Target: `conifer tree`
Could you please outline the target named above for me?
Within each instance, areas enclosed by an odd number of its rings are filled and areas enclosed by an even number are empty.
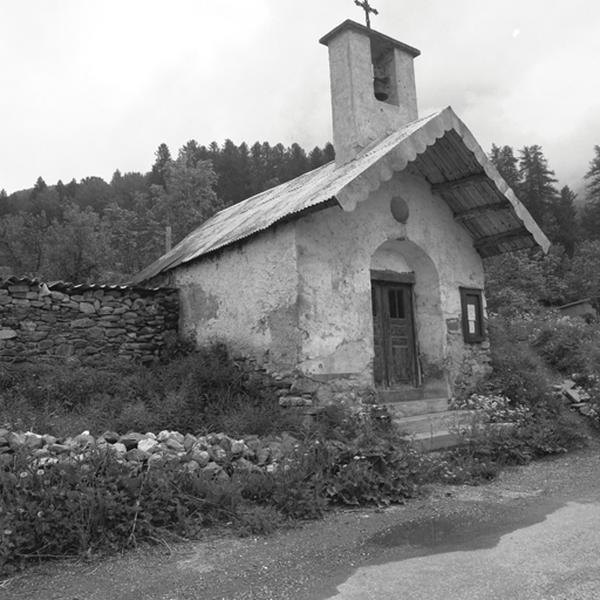
[[[568,254],[572,256],[577,241],[579,237],[579,229],[577,221],[577,212],[574,203],[577,195],[567,185],[560,190],[560,195],[549,204],[544,220],[544,228],[548,236],[554,244],[561,244]]]
[[[65,192],[66,196],[72,199],[75,198],[76,193],[77,191],[78,185],[74,177],[69,183],[65,185]]]
[[[583,210],[581,224],[587,238],[594,240],[600,239],[600,145],[594,147],[595,156],[591,161],[585,177],[587,181],[586,188],[587,192],[586,197],[587,202]]]
[[[0,189],[0,215],[6,214],[7,213],[9,209],[8,204],[8,195],[5,189]]]
[[[590,163],[589,169],[584,178],[589,181],[587,183],[588,197],[588,201],[593,202],[600,203],[600,145],[595,145],[594,150],[595,156]]]
[[[41,176],[37,178],[37,179],[32,191],[31,196],[33,198],[42,192],[47,189],[47,185]]]
[[[155,162],[149,175],[149,181],[150,185],[157,185],[165,187],[165,179],[170,163],[171,165],[172,160],[169,148],[166,143],[161,143],[155,153]]]
[[[265,188],[265,183],[267,179],[266,148],[257,140],[250,149],[249,164],[249,171],[250,193],[252,195],[262,192]]]
[[[271,149],[269,160],[269,174],[278,184],[286,181],[286,175],[285,171],[286,163],[286,150],[283,144],[279,143],[274,146]]]
[[[66,191],[65,186],[61,179],[59,179],[55,185],[55,189],[61,202],[63,201],[66,195]]]
[[[193,167],[197,166],[198,162],[202,160],[206,160],[207,156],[206,157],[207,152],[206,148],[199,146],[196,140],[191,139],[179,150],[178,159],[183,159],[187,167]]]
[[[227,206],[234,204],[246,198],[248,189],[248,173],[249,153],[246,143],[238,148],[231,139],[227,139],[219,153],[218,158],[214,163],[218,179],[216,190],[218,196],[224,203]]]
[[[110,185],[110,205],[115,203],[118,207],[129,210],[133,208],[136,202],[136,199],[139,194],[146,194],[148,191],[148,178],[142,174],[137,172],[130,172],[123,174],[118,170],[113,175]]]
[[[554,171],[550,170],[546,159],[543,154],[541,146],[537,145],[523,147],[520,151],[519,166],[519,173],[521,181],[518,187],[518,196],[537,222],[541,224],[549,206],[558,197],[558,191],[554,185],[556,181]]]
[[[291,147],[287,150],[285,158],[286,165],[284,173],[284,180],[291,180],[306,172],[310,169],[310,163],[303,148],[296,143],[293,143]]]
[[[311,169],[315,169],[324,164],[323,150],[317,146],[309,153],[308,157]]]
[[[500,147],[493,144],[490,154],[490,159],[500,174],[515,193],[517,193],[520,180],[520,175],[518,167],[518,160],[514,155],[513,148],[507,145]]]
[[[324,147],[323,151],[325,163],[333,161],[335,158],[335,150],[333,145],[329,141]]]

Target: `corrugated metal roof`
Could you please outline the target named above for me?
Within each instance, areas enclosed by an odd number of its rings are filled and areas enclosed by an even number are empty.
[[[325,203],[334,198],[346,210],[353,210],[356,203],[366,200],[371,192],[398,172],[407,168],[424,177],[434,186],[448,183],[450,188],[436,190],[457,215],[487,205],[497,206],[502,200],[507,209],[488,214],[474,215],[462,223],[473,234],[475,243],[488,239],[490,243],[477,248],[483,256],[538,244],[547,250],[549,242],[530,215],[500,176],[470,132],[449,106],[442,111],[408,125],[362,151],[353,161],[338,167],[332,162],[295,179],[259,194],[219,212],[190,234],[170,251],[134,277],[133,282],[141,282],[260,232],[283,220]],[[497,236],[518,232],[522,226],[524,234],[501,239]],[[470,178],[480,175],[481,181],[474,183]]]

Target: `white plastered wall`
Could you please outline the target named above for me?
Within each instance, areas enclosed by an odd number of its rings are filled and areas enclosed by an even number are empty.
[[[459,287],[483,288],[484,278],[482,261],[473,246],[470,234],[454,220],[451,210],[441,198],[432,194],[426,180],[404,173],[398,173],[349,213],[336,206],[298,220],[296,237],[299,280],[299,324],[303,339],[298,365],[306,374],[338,376],[349,374],[360,375],[364,383],[372,383],[373,337],[370,284],[370,269],[382,266],[398,272],[415,270],[416,326],[421,358],[442,368],[448,356],[447,323],[460,318],[461,309]],[[408,204],[409,216],[405,225],[395,221],[389,209],[393,196],[399,196]],[[453,360],[460,360],[461,348],[453,347]],[[431,271],[436,272],[439,285],[433,285]],[[425,278],[419,271],[424,264],[429,273]],[[397,244],[389,240],[400,240]]]
[[[348,376],[367,385],[372,384],[373,334],[370,285],[370,268],[415,272],[415,310],[417,336],[422,359],[442,365],[449,355],[447,328],[448,321],[460,322],[460,286],[483,288],[483,267],[468,232],[454,221],[451,211],[442,198],[433,195],[426,180],[400,172],[350,212],[334,207],[318,211],[293,222],[276,226],[240,244],[176,269],[170,282],[181,290],[180,330],[201,345],[223,340],[235,351],[256,358],[272,370],[290,372],[296,368],[308,375]],[[390,203],[393,196],[400,196],[408,204],[409,216],[405,226],[392,218]],[[460,360],[461,346],[453,343],[452,360]]]
[[[180,331],[201,346],[217,341],[224,341],[234,352],[253,357],[273,370],[289,371],[296,366],[300,344],[297,323],[297,282],[295,228],[293,222],[276,226],[242,243],[178,268],[173,273],[171,283],[179,288],[181,300]]]

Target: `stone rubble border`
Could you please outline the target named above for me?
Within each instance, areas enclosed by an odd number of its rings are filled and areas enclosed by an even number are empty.
[[[213,433],[201,436],[165,430],[155,434],[151,432],[143,434],[133,431],[120,435],[109,430],[96,438],[87,431],[73,437],[59,438],[48,434],[42,435],[30,431],[24,432],[13,431],[7,428],[0,428],[0,467],[9,463],[16,452],[30,452],[34,468],[42,468],[59,463],[82,460],[92,452],[99,450],[113,453],[117,459],[134,467],[144,464],[150,468],[155,464],[174,461],[180,464],[187,472],[198,472],[222,481],[228,481],[231,473],[242,471],[249,472],[255,471],[274,472],[300,448],[300,441],[287,432],[275,436],[248,435],[238,440],[223,433]]]

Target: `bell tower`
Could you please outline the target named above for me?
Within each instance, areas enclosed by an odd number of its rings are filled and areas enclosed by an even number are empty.
[[[413,59],[420,55],[419,50],[350,20],[346,21],[321,38],[320,42],[328,47],[329,55],[333,124],[333,136],[337,164],[341,165],[353,160],[362,149],[418,118]]]

